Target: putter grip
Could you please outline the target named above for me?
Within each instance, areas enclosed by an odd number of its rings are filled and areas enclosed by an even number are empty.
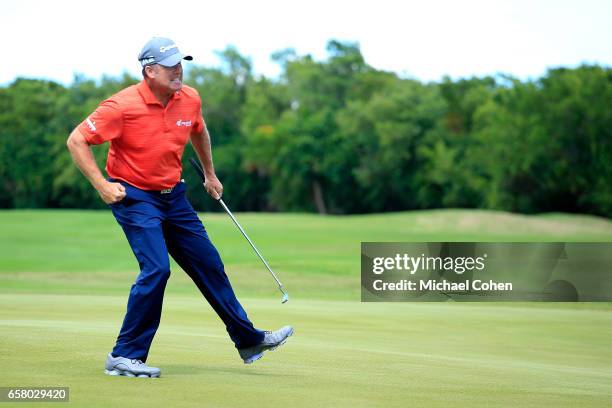
[[[191,164],[194,168],[200,177],[203,183],[204,181],[205,183],[205,175],[202,169],[197,161],[192,157],[189,160]]]

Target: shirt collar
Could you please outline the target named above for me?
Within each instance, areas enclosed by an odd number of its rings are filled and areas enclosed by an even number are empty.
[[[138,91],[146,104],[160,104],[160,103],[150,89],[148,85],[145,80],[142,80],[137,86]],[[181,97],[181,91],[179,90],[173,94],[171,99],[177,99]]]

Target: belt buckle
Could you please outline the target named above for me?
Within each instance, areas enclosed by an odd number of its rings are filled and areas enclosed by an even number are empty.
[[[160,194],[167,194],[172,192],[173,188],[169,188],[167,189],[162,190],[161,189]]]

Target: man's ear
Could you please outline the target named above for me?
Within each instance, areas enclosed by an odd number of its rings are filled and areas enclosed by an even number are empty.
[[[147,77],[154,78],[155,78],[156,74],[156,71],[153,65],[149,65],[144,68]]]

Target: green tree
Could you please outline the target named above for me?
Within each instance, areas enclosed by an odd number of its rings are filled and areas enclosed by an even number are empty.
[[[47,207],[51,205],[52,174],[55,146],[54,136],[59,130],[54,120],[61,113],[57,108],[56,101],[68,92],[64,87],[54,82],[28,79],[18,79],[6,88],[0,89],[0,127],[1,131],[0,156],[0,202],[3,207],[18,208],[22,207],[31,208]]]

